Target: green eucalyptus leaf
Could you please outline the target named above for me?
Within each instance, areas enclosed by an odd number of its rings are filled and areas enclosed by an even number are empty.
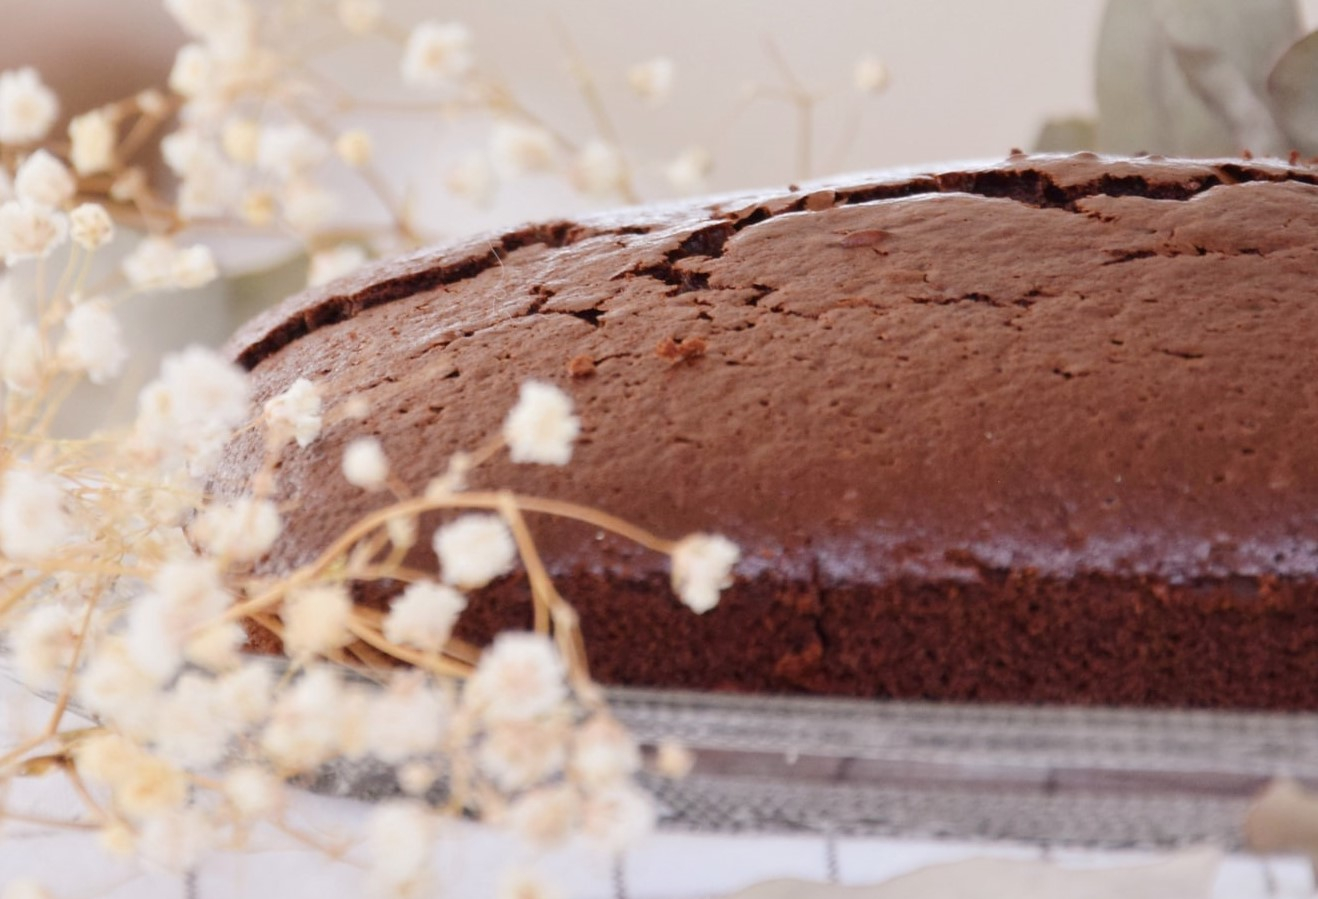
[[[1096,145],[1097,122],[1093,118],[1077,117],[1046,119],[1035,140],[1033,148],[1035,152],[1074,152],[1084,150],[1093,150]]]
[[[1282,155],[1289,149],[1289,142],[1278,126],[1268,105],[1250,86],[1243,73],[1221,52],[1215,48],[1182,45],[1172,42],[1173,56],[1187,83],[1198,98],[1230,132],[1235,152],[1245,149],[1261,155]]]
[[[1215,97],[1226,90],[1233,110],[1241,106],[1239,83],[1246,84],[1256,97],[1264,96],[1267,77],[1274,63],[1299,34],[1299,13],[1296,0],[1110,0],[1104,12],[1097,53],[1096,89],[1099,112],[1098,149],[1110,152],[1144,151],[1193,156],[1233,154],[1241,150],[1236,132],[1240,126],[1222,118],[1226,105],[1218,98],[1216,108],[1201,97],[1209,83],[1218,90],[1206,93]],[[1177,58],[1177,48],[1216,52],[1221,57],[1196,90]],[[1228,77],[1219,74],[1228,67],[1237,73]]]
[[[1318,155],[1318,32],[1313,32],[1292,45],[1276,64],[1268,79],[1267,86],[1277,121],[1289,140],[1289,147],[1307,155]]]

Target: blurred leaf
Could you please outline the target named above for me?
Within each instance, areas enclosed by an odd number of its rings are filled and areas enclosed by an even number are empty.
[[[1097,122],[1093,118],[1077,117],[1046,119],[1034,143],[1033,151],[1042,153],[1055,152],[1074,152],[1084,150],[1093,150],[1096,145]]]
[[[1314,32],[1292,45],[1275,65],[1267,81],[1267,90],[1271,98],[1277,121],[1290,143],[1289,149],[1295,149],[1307,155],[1318,154],[1318,32]]]
[[[1267,77],[1275,61],[1299,35],[1300,21],[1297,0],[1110,0],[1105,10],[1097,49],[1096,86],[1099,115],[1097,150],[1124,153],[1143,151],[1192,156],[1234,154],[1242,150],[1231,126],[1196,92],[1176,58],[1175,46],[1216,51],[1256,97],[1264,96]]]
[[[306,253],[298,252],[268,267],[234,276],[228,280],[230,317],[234,328],[306,287],[309,265]]]
[[[1247,149],[1260,155],[1282,155],[1289,150],[1289,142],[1279,128],[1268,105],[1248,84],[1243,73],[1228,60],[1223,53],[1213,48],[1184,45],[1172,42],[1172,51],[1177,64],[1193,92],[1231,132],[1235,152]]]
[[[726,899],[1001,899],[1058,899],[1210,899],[1222,854],[1213,847],[1179,851],[1153,863],[1100,868],[1069,869],[1044,861],[981,859],[933,865],[873,886],[844,886],[783,880],[755,885],[735,894]]]

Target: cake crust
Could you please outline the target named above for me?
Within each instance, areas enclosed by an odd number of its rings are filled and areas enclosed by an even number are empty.
[[[572,464],[564,468],[491,462],[476,482],[594,505],[666,536],[718,530],[743,547],[736,582],[715,611],[696,617],[672,598],[663,558],[573,524],[533,520],[538,544],[563,593],[579,610],[594,673],[606,682],[748,690],[798,690],[902,697],[1318,708],[1318,297],[1318,169],[1261,161],[1116,160],[1085,154],[1068,157],[1015,156],[996,164],[897,172],[522,228],[386,263],[301,295],[246,326],[229,345],[265,400],[304,375],[320,382],[330,404],[364,395],[371,415],[332,425],[315,445],[283,453],[278,498],[296,508],[264,571],[302,565],[378,500],[338,476],[343,446],[364,433],[379,437],[399,478],[419,491],[457,449],[474,447],[494,432],[524,379],[553,381],[572,396],[584,426]],[[515,575],[475,596],[462,625],[474,639],[531,622],[525,584]],[[232,444],[212,488],[221,496],[241,491],[259,463],[262,437],[251,431]],[[408,562],[432,571],[437,563],[425,545]],[[363,590],[364,601],[385,604],[389,589]]]

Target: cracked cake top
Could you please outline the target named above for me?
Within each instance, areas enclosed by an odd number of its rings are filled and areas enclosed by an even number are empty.
[[[397,476],[417,491],[443,470],[451,451],[474,448],[495,432],[524,379],[551,381],[572,395],[584,427],[573,461],[565,468],[492,462],[478,470],[477,483],[588,503],[670,537],[705,530],[724,532],[744,549],[739,571],[827,582],[881,582],[901,577],[968,579],[984,568],[1156,575],[1174,580],[1311,573],[1318,567],[1318,302],[1318,170],[1275,162],[1109,159],[1082,154],[1069,157],[1014,156],[998,164],[859,176],[784,191],[644,208],[490,235],[385,263],[295,297],[246,326],[230,345],[264,400],[304,375],[322,383],[330,422],[337,404],[361,394],[372,410],[363,420],[341,418],[309,449],[285,448],[278,474],[280,500],[295,508],[267,569],[301,564],[381,500],[348,484],[338,472],[343,448],[355,436],[378,436]],[[665,560],[571,523],[531,521],[550,571],[654,572]],[[220,496],[239,493],[261,462],[262,436],[250,430],[232,445],[212,487]],[[423,540],[411,561],[432,570],[436,562]]]

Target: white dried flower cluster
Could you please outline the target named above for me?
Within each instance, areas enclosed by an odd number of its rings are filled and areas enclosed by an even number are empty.
[[[389,473],[388,460],[378,439],[371,437],[361,437],[353,440],[345,448],[342,460],[342,471],[349,484],[368,490],[379,490],[386,486]]]
[[[853,82],[857,90],[869,94],[878,94],[885,90],[889,82],[889,73],[886,65],[879,58],[872,56],[865,56],[856,62],[853,69]]]
[[[271,448],[279,448],[291,438],[302,448],[306,448],[319,437],[323,426],[323,402],[319,388],[307,378],[298,378],[288,389],[267,401],[264,406],[264,414],[271,438]]]
[[[70,171],[60,160],[44,149],[40,149],[27,157],[18,168],[14,181],[14,189],[18,199],[36,206],[52,209],[61,207],[74,197],[76,190],[76,183]]]
[[[245,373],[213,350],[194,346],[164,358],[160,377],[143,388],[138,399],[138,412],[134,434],[137,447],[153,458],[165,470],[184,464],[196,475],[204,473],[235,429],[248,418],[249,385]]]
[[[68,131],[70,142],[70,161],[79,175],[88,175],[111,170],[115,163],[115,152],[118,139],[118,126],[115,118],[107,109],[95,109],[75,117],[69,122]]]
[[[0,73],[0,143],[13,144],[28,144],[43,139],[53,126],[59,114],[59,105],[57,97],[42,81],[35,69],[29,67]]]
[[[93,384],[104,384],[119,374],[128,358],[128,351],[118,319],[111,310],[107,301],[101,298],[91,298],[73,307],[63,321],[65,332],[57,347],[57,358],[64,369],[77,373],[84,373]]]
[[[618,195],[624,190],[628,179],[628,170],[626,162],[617,146],[606,141],[592,140],[581,149],[574,160],[571,175],[573,183],[585,195],[605,198]]]
[[[184,248],[177,247],[173,241],[165,237],[153,236],[145,239],[123,260],[122,269],[131,285],[141,291],[171,288],[188,289],[204,286],[214,280],[219,274],[211,249],[199,244]]]
[[[51,555],[74,535],[73,524],[64,506],[68,503],[67,487],[50,475],[34,470],[12,468],[5,472],[0,483],[0,553],[14,560],[37,560]]]
[[[359,244],[339,244],[332,248],[314,253],[311,258],[308,279],[309,286],[316,286],[324,284],[351,273],[366,263],[369,259],[366,252]]]
[[[0,204],[0,254],[6,265],[12,266],[25,260],[44,258],[65,241],[68,233],[68,219],[63,213],[19,199]]]
[[[351,597],[344,585],[328,584],[294,591],[285,601],[281,615],[284,626],[283,640],[286,653],[296,658],[304,658],[327,655],[347,644],[351,638],[348,628],[353,606]]]
[[[564,662],[552,643],[544,637],[536,634],[511,632],[500,635],[482,657],[480,664],[464,690],[464,705],[478,710],[486,721],[524,721],[548,714],[561,705],[567,697]]]
[[[666,101],[670,96],[675,78],[676,67],[672,59],[665,57],[658,57],[635,65],[628,69],[627,76],[628,84],[636,94],[653,105],[659,105]]]
[[[505,420],[503,427],[503,436],[509,447],[510,457],[514,462],[565,465],[570,461],[574,442],[580,431],[580,422],[572,412],[572,401],[561,389],[539,381],[527,381],[521,385],[518,400]]]
[[[511,571],[516,560],[517,550],[511,533],[502,518],[494,514],[475,513],[465,515],[439,528],[434,534],[433,546],[440,563],[443,581],[463,589],[478,588]]]
[[[409,34],[401,65],[402,78],[408,85],[431,88],[451,86],[471,72],[474,66],[473,41],[469,28],[459,23],[442,23],[428,20],[415,26]]]
[[[706,180],[712,168],[712,158],[709,152],[701,147],[692,147],[685,150],[665,166],[665,175],[670,184],[677,190],[684,193],[692,193],[705,189]]]
[[[506,120],[496,123],[491,134],[491,153],[495,166],[503,177],[510,178],[529,173],[542,172],[551,168],[554,162],[556,146],[553,136],[541,126],[519,121]]]
[[[427,652],[437,652],[443,649],[461,612],[466,609],[467,601],[464,595],[449,586],[423,581],[408,586],[400,596],[393,601],[384,622],[383,633],[387,640],[398,645]]]
[[[672,586],[682,601],[695,612],[703,614],[718,605],[720,591],[730,585],[732,568],[740,558],[739,547],[722,535],[694,534],[680,540],[672,551]]]
[[[195,527],[197,538],[211,555],[239,562],[255,561],[263,556],[271,549],[282,530],[282,520],[275,504],[271,501],[249,497],[243,497],[231,502],[207,507],[198,520]]]
[[[70,235],[74,242],[87,251],[93,251],[110,242],[114,236],[114,224],[105,207],[97,203],[83,203],[73,209],[70,215]]]

